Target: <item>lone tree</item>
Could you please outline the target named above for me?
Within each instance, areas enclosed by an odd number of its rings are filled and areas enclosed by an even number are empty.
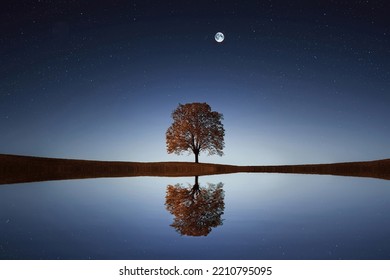
[[[215,111],[211,111],[211,107],[206,103],[190,103],[186,104],[180,104],[172,113],[173,122],[166,132],[166,141],[168,153],[172,153],[181,154],[186,151],[195,153],[195,161],[197,164],[200,151],[207,151],[209,156],[215,154],[222,156],[223,155],[224,141],[224,129],[221,120],[223,119],[223,115]]]

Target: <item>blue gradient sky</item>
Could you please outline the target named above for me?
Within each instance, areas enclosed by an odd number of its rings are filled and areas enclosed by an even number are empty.
[[[226,133],[224,157],[200,155],[200,162],[239,164],[283,164],[352,161],[389,158],[390,150],[390,26],[387,16],[390,12],[384,2],[290,1],[190,1],[121,1],[104,5],[75,1],[38,1],[31,3],[5,5],[1,12],[0,53],[2,60],[0,67],[0,153],[106,160],[147,161],[194,161],[194,156],[167,155],[164,135],[171,122],[171,113],[179,103],[206,102],[215,110],[223,114]],[[218,30],[225,33],[225,41],[219,45],[213,36]]]

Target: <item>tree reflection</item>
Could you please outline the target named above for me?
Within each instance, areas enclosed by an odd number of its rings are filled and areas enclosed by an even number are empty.
[[[224,212],[224,198],[223,183],[214,184],[210,184],[206,187],[200,187],[198,181],[198,175],[195,178],[195,184],[191,187],[186,187],[180,184],[167,186],[166,197],[166,209],[174,216],[174,220],[171,226],[175,228],[177,232],[182,235],[195,236],[206,236],[210,233],[212,229],[223,224],[223,220],[221,217]]]

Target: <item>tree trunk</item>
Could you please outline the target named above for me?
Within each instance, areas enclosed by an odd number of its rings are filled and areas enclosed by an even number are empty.
[[[194,151],[195,157],[195,163],[196,163],[200,162],[198,160],[199,155],[199,151],[197,150]]]

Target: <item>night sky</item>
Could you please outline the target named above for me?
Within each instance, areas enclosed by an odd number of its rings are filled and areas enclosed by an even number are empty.
[[[226,134],[224,157],[200,155],[200,162],[236,164],[288,164],[370,160],[390,157],[390,11],[387,1],[130,1],[10,1],[1,5],[0,13],[0,153],[86,159],[140,161],[194,161],[194,156],[167,154],[164,134],[171,123],[171,113],[180,103],[207,102],[212,109],[223,114]],[[219,31],[224,33],[225,39],[221,44],[214,41],[214,34]]]

